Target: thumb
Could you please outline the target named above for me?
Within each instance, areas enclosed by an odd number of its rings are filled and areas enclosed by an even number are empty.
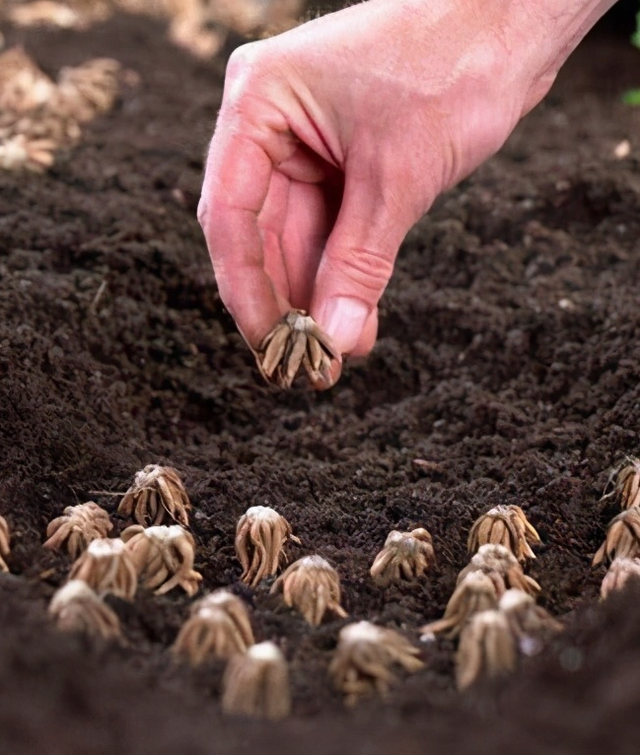
[[[379,193],[364,189],[361,184],[358,191],[346,186],[342,204],[336,223],[327,241],[316,277],[310,312],[323,331],[330,337],[339,353],[364,355],[374,346],[377,328],[377,305],[390,279],[399,247],[412,222],[398,213],[390,211],[390,203],[383,200]]]

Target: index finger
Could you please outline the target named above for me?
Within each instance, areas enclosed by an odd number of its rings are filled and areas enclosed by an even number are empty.
[[[224,118],[219,123],[209,149],[202,191],[198,209],[198,218],[203,229],[221,298],[233,317],[244,338],[253,348],[257,347],[274,324],[288,309],[286,303],[281,302],[264,267],[264,252],[257,218],[267,197],[273,169],[272,159],[259,144],[241,131],[241,124],[226,122]]]

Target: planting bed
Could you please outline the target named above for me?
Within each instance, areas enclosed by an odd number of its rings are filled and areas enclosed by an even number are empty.
[[[446,196],[408,236],[381,308],[379,343],[368,360],[349,366],[335,389],[316,395],[302,381],[287,393],[266,387],[220,301],[195,215],[204,152],[219,102],[224,61],[201,62],[168,42],[163,24],[149,19],[120,15],[85,32],[2,28],[7,45],[19,41],[49,74],[96,56],[112,56],[139,74],[141,84],[126,91],[118,109],[88,126],[84,139],[43,176],[0,173],[0,511],[12,527],[11,575],[0,575],[0,750],[4,755],[218,753],[555,753],[625,751],[632,746],[640,695],[640,594],[626,594],[597,605],[602,569],[589,568],[616,508],[599,500],[611,468],[627,454],[639,453],[640,410],[640,111],[620,104],[620,92],[640,83],[640,53],[606,24],[574,54],[545,103],[521,124],[501,154]],[[454,690],[452,643],[424,644],[425,669],[395,686],[386,702],[371,700],[348,712],[325,673],[343,620],[312,629],[268,594],[268,583],[253,591],[241,585],[232,545],[236,519],[251,505],[271,505],[287,517],[303,544],[290,547],[293,558],[318,551],[341,573],[349,616],[400,629],[417,642],[419,625],[440,616],[466,558],[465,535],[477,515],[497,503],[521,505],[544,541],[529,572],[543,585],[542,604],[567,625],[563,635],[506,682],[461,696]],[[93,499],[113,512],[136,470],[149,463],[170,463],[181,471],[194,506],[193,529],[206,590],[229,585],[250,604],[256,638],[277,640],[291,663],[294,715],[275,725],[223,718],[218,698],[222,667],[215,664],[195,672],[174,664],[168,651],[191,601],[180,593],[157,598],[142,591],[133,605],[112,601],[124,625],[128,646],[101,646],[53,630],[46,616],[46,603],[69,569],[69,560],[41,548],[47,523],[67,505]],[[438,565],[418,584],[379,589],[367,572],[390,529],[426,527],[433,535]],[[617,160],[613,148],[629,137],[631,156]]]

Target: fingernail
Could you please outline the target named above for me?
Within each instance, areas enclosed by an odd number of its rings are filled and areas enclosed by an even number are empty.
[[[316,390],[321,391],[327,390],[334,386],[338,381],[341,375],[342,367],[342,361],[334,360],[331,365],[327,374],[322,376],[317,380],[311,383]]]
[[[348,297],[337,297],[328,300],[319,314],[317,321],[321,328],[331,339],[341,354],[348,354],[356,347],[370,313],[369,307],[360,300]]]

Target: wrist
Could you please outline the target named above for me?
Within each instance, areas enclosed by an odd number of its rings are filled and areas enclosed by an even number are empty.
[[[523,115],[534,107],[547,93],[560,69],[581,41],[600,18],[615,4],[615,0],[523,0],[508,3],[508,18],[505,30],[508,45],[518,54],[523,53],[523,63],[526,69],[529,90],[523,110]]]
[[[530,33],[533,42],[539,47],[540,54],[546,58],[547,65],[557,72],[571,53],[598,20],[615,4],[616,0],[537,0],[533,3],[528,0],[519,0],[512,4],[513,12],[516,16],[516,24],[521,34]]]
[[[410,24],[430,30],[447,15],[455,16],[455,25],[458,30],[456,55],[461,53],[469,45],[480,42],[487,49],[494,45],[494,53],[509,60],[508,73],[524,90],[523,95],[525,102],[522,115],[539,102],[548,90],[565,61],[597,21],[615,4],[616,0],[495,0],[489,3],[485,0],[369,0],[373,4],[378,4],[402,13]]]

